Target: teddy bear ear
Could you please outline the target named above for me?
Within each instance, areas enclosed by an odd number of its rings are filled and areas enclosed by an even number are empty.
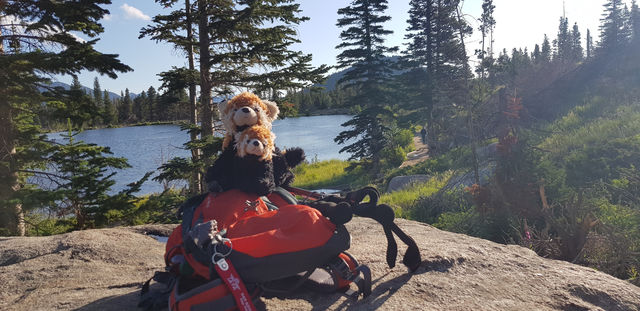
[[[276,103],[268,100],[263,100],[263,102],[267,107],[267,115],[269,118],[271,122],[272,122],[278,118],[279,110],[279,109]]]
[[[221,117],[226,115],[228,112],[227,107],[228,107],[227,103],[229,102],[227,101],[222,101],[217,104],[219,112],[219,114]]]

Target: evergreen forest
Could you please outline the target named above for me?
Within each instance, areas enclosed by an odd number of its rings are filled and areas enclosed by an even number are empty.
[[[216,104],[245,89],[277,103],[283,117],[335,113],[353,115],[335,139],[350,161],[310,162],[296,168],[297,186],[313,189],[326,188],[353,189],[371,184],[385,190],[393,176],[427,175],[432,179],[398,194],[386,193],[381,199],[393,205],[397,216],[431,224],[442,229],[529,248],[542,256],[592,267],[640,286],[640,116],[640,9],[636,1],[607,0],[602,8],[599,29],[585,29],[565,16],[558,16],[557,32],[530,39],[533,48],[495,49],[496,7],[492,0],[482,0],[481,15],[472,17],[462,13],[463,0],[410,0],[403,46],[389,46],[388,0],[348,0],[338,11],[339,45],[336,66],[311,66],[312,56],[296,50],[298,26],[307,21],[297,0],[244,1],[154,0],[166,13],[154,16],[139,32],[139,37],[172,47],[183,54],[185,66],[157,73],[162,85],[133,95],[127,88],[115,97],[101,87],[98,77],[88,92],[76,78],[85,69],[113,79],[133,69],[115,55],[99,51],[94,47],[104,29],[101,21],[111,0],[77,1],[0,0],[0,235],[48,235],[83,229],[135,224],[177,222],[175,211],[181,202],[206,190],[203,174],[221,152],[223,135]],[[190,140],[183,146],[191,157],[169,159],[159,167],[155,181],[186,180],[186,187],[144,196],[136,194],[151,172],[118,192],[112,191],[115,170],[130,166],[126,159],[115,156],[109,148],[77,140],[76,135],[86,129],[168,122],[179,124]],[[413,166],[402,166],[423,129],[429,158]],[[70,88],[54,87],[53,74],[74,77]],[[66,144],[47,140],[46,132],[65,130]],[[481,46],[471,53],[471,33],[480,34]],[[334,172],[326,180],[315,171]],[[91,39],[82,41],[74,32]]]

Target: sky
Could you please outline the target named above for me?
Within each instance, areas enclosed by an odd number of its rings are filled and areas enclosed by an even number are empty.
[[[102,88],[118,93],[126,88],[136,94],[148,89],[150,85],[158,89],[160,85],[157,74],[174,66],[186,66],[186,56],[181,52],[176,50],[169,44],[161,42],[157,43],[147,38],[138,39],[140,29],[150,23],[153,16],[168,13],[161,6],[150,0],[114,0],[107,8],[111,13],[102,20],[105,31],[96,45],[98,51],[111,54],[118,54],[121,61],[133,68],[134,72],[120,74],[116,80],[93,72],[84,72],[79,75],[80,83],[91,88],[95,77],[99,79]],[[598,41],[598,30],[605,0],[494,0],[496,25],[494,33],[494,51],[500,51],[505,47],[509,52],[514,47],[533,50],[534,44],[542,44],[544,33],[552,41],[556,36],[560,17],[564,14],[569,19],[570,27],[577,21],[584,42],[587,28],[591,30],[594,41]],[[339,36],[341,29],[335,25],[338,18],[337,10],[350,4],[351,0],[299,0],[303,15],[310,17],[310,20],[298,26],[299,39],[303,42],[294,46],[294,48],[313,55],[313,65],[317,66],[322,64],[336,65],[336,56],[341,52],[334,47],[340,43]],[[395,33],[386,37],[387,45],[404,48],[409,6],[409,0],[389,0],[389,7],[386,13],[392,19],[384,26]],[[482,0],[464,0],[463,11],[468,22],[474,29],[474,35],[466,41],[470,54],[479,47],[480,38],[477,19],[482,13]],[[72,77],[58,77],[58,81],[70,83]]]

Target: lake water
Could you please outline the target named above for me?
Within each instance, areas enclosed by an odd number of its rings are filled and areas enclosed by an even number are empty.
[[[127,184],[139,180],[146,172],[156,171],[161,164],[174,157],[189,157],[190,153],[182,148],[189,138],[188,133],[181,131],[178,125],[154,125],[133,127],[91,130],[85,131],[76,136],[77,140],[109,147],[115,156],[127,158],[132,168],[118,171],[114,178],[116,183],[112,189],[116,191],[123,189]],[[352,117],[345,115],[330,115],[281,119],[273,122],[273,131],[276,136],[276,145],[282,149],[289,147],[300,147],[305,150],[308,160],[348,159],[349,154],[339,152],[342,146],[336,144],[333,140],[344,129],[341,125]],[[140,194],[144,194],[163,191],[163,186],[159,183],[150,179],[142,187]],[[50,139],[62,140],[61,132],[48,135]]]

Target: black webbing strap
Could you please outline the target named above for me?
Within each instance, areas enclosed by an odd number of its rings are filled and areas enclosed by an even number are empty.
[[[156,271],[153,277],[146,281],[143,285],[140,294],[140,299],[137,306],[145,310],[159,310],[165,308],[170,294],[176,281],[176,277],[169,272]],[[153,280],[164,285],[164,287],[158,290],[150,290],[150,282]]]
[[[378,190],[373,187],[365,187],[361,189],[347,193],[342,196],[330,195],[325,196],[314,192],[296,188],[289,187],[288,190],[305,196],[309,198],[328,201],[336,203],[343,202],[348,202],[352,207],[354,214],[359,216],[373,219],[382,225],[387,241],[387,248],[386,259],[389,267],[394,268],[397,255],[397,244],[393,236],[394,232],[408,247],[403,259],[403,264],[408,267],[412,273],[421,265],[421,258],[419,250],[415,241],[394,223],[395,215],[394,211],[389,205],[383,204],[378,205],[377,203],[380,196]],[[366,202],[362,202],[368,197],[370,199]]]

